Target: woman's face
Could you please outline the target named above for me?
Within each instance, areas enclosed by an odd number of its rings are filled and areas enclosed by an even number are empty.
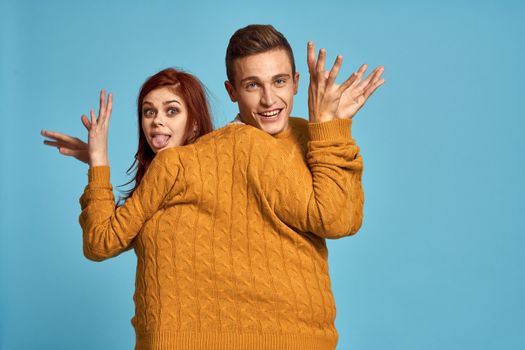
[[[185,140],[185,133],[188,120],[188,115],[185,101],[178,94],[174,93],[172,87],[164,87],[150,91],[144,98],[142,105],[142,129],[145,135],[147,142],[155,154],[164,149],[182,145]]]

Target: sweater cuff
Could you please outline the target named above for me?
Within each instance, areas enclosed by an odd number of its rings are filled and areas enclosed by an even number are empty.
[[[351,117],[346,119],[336,119],[331,121],[318,123],[309,123],[308,127],[309,141],[327,141],[339,139],[351,139],[351,131],[352,121]]]
[[[108,166],[97,166],[90,168],[88,172],[88,177],[89,185],[104,186],[111,186],[110,181],[110,167]]]

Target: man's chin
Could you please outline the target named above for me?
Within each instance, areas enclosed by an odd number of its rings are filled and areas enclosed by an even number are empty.
[[[280,123],[269,123],[261,124],[260,129],[267,133],[271,135],[275,135],[280,133],[286,129],[286,123],[282,122],[278,122]]]
[[[280,118],[274,121],[262,120],[255,118],[251,118],[247,120],[241,117],[241,121],[242,121],[246,124],[251,125],[271,135],[275,135],[280,133],[286,129],[288,125],[288,121],[289,117],[287,116],[280,116]]]

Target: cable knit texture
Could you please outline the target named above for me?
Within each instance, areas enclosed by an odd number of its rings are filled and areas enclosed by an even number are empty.
[[[291,118],[291,128],[275,137],[247,125],[229,125],[202,137],[194,144],[162,151],[155,157],[141,183],[132,196],[120,207],[115,206],[108,167],[95,167],[89,170],[89,182],[80,200],[82,210],[80,221],[83,231],[83,247],[86,258],[98,261],[113,257],[133,247],[137,256],[135,315],[131,320],[136,332],[136,349],[195,349],[220,350],[253,349],[322,350],[335,348],[338,336],[335,326],[335,306],[329,279],[325,238],[338,238],[354,234],[362,223],[363,195],[361,183],[362,163],[358,148],[350,135],[351,119],[311,125],[302,119]]]

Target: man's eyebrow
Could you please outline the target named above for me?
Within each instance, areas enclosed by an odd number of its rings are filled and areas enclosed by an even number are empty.
[[[249,76],[251,77],[247,77],[241,80],[241,84],[242,83],[246,81],[251,80],[259,81],[260,79],[256,76]]]
[[[290,78],[291,76],[291,75],[286,73],[283,73],[273,76],[273,79],[282,78]]]
[[[286,73],[281,73],[272,77],[272,80],[274,80],[278,78],[290,78],[291,76],[290,74]],[[260,81],[260,79],[256,76],[249,76],[251,77],[247,77],[241,80],[241,84],[242,83],[249,80]]]

